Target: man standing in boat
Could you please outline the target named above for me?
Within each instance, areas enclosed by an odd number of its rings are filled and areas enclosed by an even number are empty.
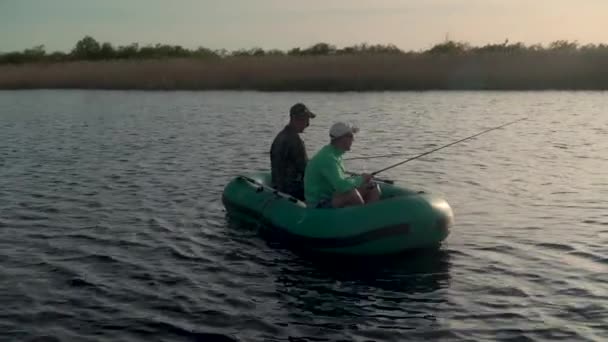
[[[380,198],[380,190],[378,185],[374,183],[370,174],[365,174],[353,177],[347,177],[345,171],[342,157],[345,152],[350,150],[354,139],[354,134],[359,131],[357,127],[343,122],[337,122],[331,126],[329,133],[330,137],[330,143],[322,148],[308,163],[304,175],[305,198],[308,205],[314,208],[338,208],[365,204],[376,201]]]
[[[305,170],[308,160],[306,149],[303,141],[299,136],[309,125],[309,120],[316,117],[303,103],[297,103],[290,108],[290,120],[287,126],[277,135],[272,143],[270,151],[272,186],[279,191],[290,195],[304,201],[304,184],[303,180]]]

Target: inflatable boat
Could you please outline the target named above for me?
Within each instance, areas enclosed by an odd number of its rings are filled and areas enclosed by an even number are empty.
[[[438,246],[448,235],[454,219],[451,207],[444,199],[439,196],[409,189],[384,182],[379,182],[382,192],[381,200],[367,205],[335,209],[308,208],[304,202],[274,189],[270,186],[270,172],[260,172],[249,175],[236,176],[224,188],[222,200],[229,216],[234,215],[258,222],[265,232],[282,241],[292,243],[298,247],[317,251],[351,255],[378,255],[395,254],[413,249]]]

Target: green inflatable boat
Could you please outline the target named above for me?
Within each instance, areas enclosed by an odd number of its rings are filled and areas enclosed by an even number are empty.
[[[382,192],[382,200],[367,205],[335,209],[307,208],[305,203],[270,187],[270,172],[262,172],[246,176],[237,176],[228,183],[223,192],[222,200],[229,216],[234,216],[251,220],[261,223],[264,233],[298,247],[317,251],[351,255],[377,255],[394,254],[413,249],[438,246],[449,234],[449,229],[453,222],[452,209],[445,200],[435,195],[415,191],[383,182],[379,182]]]

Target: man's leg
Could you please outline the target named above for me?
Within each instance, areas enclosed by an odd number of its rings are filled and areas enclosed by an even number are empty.
[[[294,190],[295,191],[291,195],[301,201],[305,201],[304,190],[303,186],[301,186]]]
[[[304,194],[304,188],[302,183],[291,183],[285,188],[283,192],[292,196],[296,198],[301,201],[305,201]]]
[[[357,189],[354,189],[348,192],[340,194],[334,194],[331,202],[333,208],[339,208],[346,207],[350,206],[363,205],[365,202],[363,198]]]
[[[374,202],[379,200],[381,196],[381,193],[379,185],[375,183],[371,183],[369,184],[365,184],[358,188],[358,191],[361,195],[365,203],[369,203]]]

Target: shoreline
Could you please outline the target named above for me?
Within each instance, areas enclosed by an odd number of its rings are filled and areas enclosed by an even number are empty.
[[[58,87],[54,88],[0,88],[0,93],[5,92],[53,91],[89,91],[93,92],[97,91],[102,92],[146,92],[150,93],[191,92],[237,92],[284,93],[333,93],[337,94],[358,93],[362,94],[369,93],[398,93],[402,92],[407,93],[444,92],[505,92],[591,92],[597,93],[608,92],[608,89],[585,89],[581,88],[575,89],[569,89],[565,88],[561,89],[552,88],[534,89],[426,89],[420,90],[412,89],[368,90],[340,90],[336,91],[332,90],[266,90],[244,89],[149,89],[127,88],[63,88]]]

